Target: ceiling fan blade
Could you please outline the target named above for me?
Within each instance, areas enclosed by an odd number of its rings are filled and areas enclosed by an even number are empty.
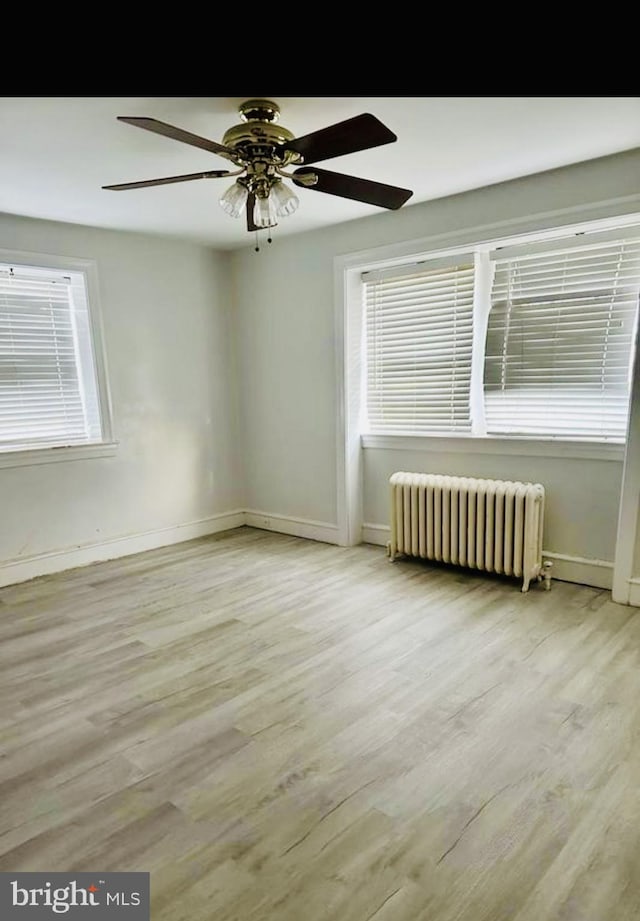
[[[219,171],[209,171],[150,180],[110,185],[103,186],[102,188],[108,190],[124,190],[149,187],[200,179],[213,178],[219,178],[230,174],[228,170],[221,170]]]
[[[301,155],[307,164],[387,144],[397,140],[397,136],[373,115],[365,113],[293,140],[284,145],[284,149],[293,151]]]
[[[246,206],[247,231],[251,232],[256,231],[259,229],[255,223],[253,215],[256,198],[255,193],[249,191]]]
[[[150,131],[217,154],[233,161],[234,157],[234,151],[215,142],[179,128],[155,119],[146,117],[118,117],[119,121]]]
[[[297,186],[394,210],[398,209],[412,196],[413,192],[409,190],[314,167],[302,167],[295,170],[293,174],[293,181]],[[299,177],[317,175],[317,183],[310,185],[299,181]]]

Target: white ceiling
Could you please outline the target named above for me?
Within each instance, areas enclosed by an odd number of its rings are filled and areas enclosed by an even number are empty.
[[[204,242],[218,248],[232,249],[249,243],[243,221],[229,218],[216,202],[229,180],[205,180],[124,192],[102,191],[101,185],[228,167],[227,161],[206,152],[116,121],[118,115],[153,117],[220,142],[226,129],[239,121],[237,106],[250,96],[233,97],[0,97],[0,211],[36,217],[113,228],[166,234]],[[281,106],[281,123],[299,136],[367,111],[373,113],[399,137],[396,143],[321,163],[322,167],[412,189],[415,193],[404,208],[420,202],[640,146],[640,97],[281,97],[262,92]],[[294,233],[379,213],[381,209],[301,188],[299,212],[282,220],[275,234]]]

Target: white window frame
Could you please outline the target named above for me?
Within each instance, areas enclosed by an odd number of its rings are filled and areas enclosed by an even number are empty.
[[[623,204],[619,202],[605,203],[590,210],[575,208],[526,219],[515,219],[481,227],[477,226],[411,241],[383,246],[334,258],[334,291],[337,418],[337,495],[339,544],[350,546],[359,543],[362,535],[363,450],[368,447],[404,451],[408,446],[417,451],[464,451],[487,454],[596,459],[621,462],[625,455],[625,444],[613,443],[504,435],[415,435],[362,435],[364,408],[363,376],[364,318],[361,277],[364,272],[423,261],[428,258],[456,257],[472,249],[478,253],[488,252],[507,242],[512,245],[535,241],[559,239],[573,233],[622,229],[640,224],[640,196],[633,196]],[[475,373],[484,373],[478,362]]]
[[[17,266],[45,268],[82,274],[85,280],[88,303],[88,312],[95,369],[97,393],[99,406],[102,437],[100,441],[84,445],[24,448],[19,450],[0,452],[0,468],[36,465],[89,458],[111,456],[116,453],[117,443],[114,439],[112,409],[100,306],[97,267],[93,260],[31,252],[0,249],[0,262]]]

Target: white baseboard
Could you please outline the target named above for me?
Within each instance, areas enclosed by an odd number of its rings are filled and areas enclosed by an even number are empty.
[[[177,543],[242,526],[245,522],[244,511],[237,510],[215,515],[201,520],[124,537],[117,538],[98,543],[11,560],[0,563],[0,586],[5,586],[29,580],[38,576],[46,575],[97,562],[118,558]]]
[[[390,530],[389,526],[376,524],[365,523],[362,527],[362,540],[364,543],[385,546],[390,538]]]
[[[553,562],[551,573],[552,577],[560,580],[611,590],[613,582],[613,576],[614,562],[595,559],[576,557],[543,550],[543,558]]]
[[[614,562],[572,556],[543,550],[543,558],[553,562],[552,577],[564,581],[581,584],[604,589],[612,589]],[[390,527],[384,525],[365,523],[362,529],[362,540],[366,543],[382,546],[386,546],[390,535]],[[640,605],[640,580],[638,581],[636,594],[637,600],[629,602]]]
[[[636,578],[632,578],[628,580],[628,601],[624,603],[634,606],[640,606],[640,579]]]
[[[337,525],[307,519],[295,518],[253,510],[235,510],[192,522],[101,542],[7,561],[0,563],[0,587],[27,581],[34,578],[98,562],[114,559],[240,527],[244,525],[337,545],[339,532]]]
[[[98,562],[126,556],[243,526],[247,526],[331,544],[339,544],[339,526],[330,523],[254,510],[234,510],[197,521],[88,545],[7,561],[0,563],[0,587],[26,581],[30,579]],[[542,556],[553,561],[552,578],[611,590],[613,575],[613,562],[589,559],[544,551]],[[390,528],[384,525],[365,523],[362,529],[362,542],[384,547],[389,539]],[[640,606],[640,580],[630,580],[630,604]]]
[[[250,527],[287,534],[293,536],[334,544],[339,544],[339,531],[338,526],[330,523],[300,518],[296,518],[255,510],[245,510],[245,524]]]

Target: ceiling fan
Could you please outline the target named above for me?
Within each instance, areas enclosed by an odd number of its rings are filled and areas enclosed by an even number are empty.
[[[224,212],[238,218],[245,210],[247,231],[276,227],[278,218],[293,214],[299,203],[297,196],[282,180],[289,179],[297,186],[393,210],[400,208],[412,195],[412,191],[307,165],[328,159],[394,142],[398,138],[372,114],[362,114],[298,138],[291,131],[277,124],[281,110],[276,103],[265,99],[252,99],[240,104],[239,111],[242,122],[225,131],[221,144],[152,118],[142,117],[118,117],[119,121],[195,146],[229,160],[237,168],[230,170],[213,170],[177,176],[103,186],[103,189],[120,191],[201,179],[237,177],[219,200]],[[297,166],[292,173],[285,170]]]

